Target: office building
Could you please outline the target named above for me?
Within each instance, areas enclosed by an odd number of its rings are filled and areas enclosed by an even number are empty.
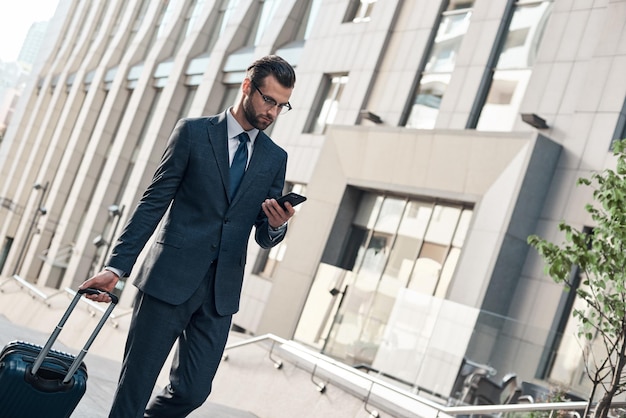
[[[26,66],[30,69],[35,63],[39,55],[40,49],[45,37],[48,24],[48,21],[36,22],[31,25],[19,53],[18,58],[19,63]]]
[[[267,252],[250,245],[240,312],[233,317],[236,328],[251,334],[273,333],[300,342],[348,364],[372,368],[405,383],[448,395],[464,360],[495,367],[498,377],[512,371],[524,379],[554,382],[574,391],[587,392],[581,349],[574,339],[573,296],[544,274],[542,261],[525,241],[531,233],[558,241],[557,222],[564,220],[580,228],[593,226],[583,206],[592,200],[590,189],[576,186],[577,178],[612,165],[611,142],[626,135],[626,0],[569,1],[459,0],[426,1],[400,0],[109,0],[62,0],[47,37],[51,45],[46,61],[26,90],[0,149],[0,230],[0,264],[3,278],[16,274],[35,284],[52,288],[75,287],[101,267],[112,244],[152,176],[170,132],[178,119],[218,113],[234,102],[247,65],[264,54],[280,54],[295,66],[297,74],[291,112],[280,116],[268,133],[289,152],[286,189],[306,195],[281,245]],[[120,282],[121,305],[130,306],[135,288]]]

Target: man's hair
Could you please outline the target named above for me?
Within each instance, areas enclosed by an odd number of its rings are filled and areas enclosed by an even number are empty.
[[[294,87],[296,78],[294,69],[289,63],[282,58],[276,55],[269,55],[256,60],[247,70],[247,76],[250,80],[258,85],[263,85],[263,79],[272,74],[283,87],[292,88]]]

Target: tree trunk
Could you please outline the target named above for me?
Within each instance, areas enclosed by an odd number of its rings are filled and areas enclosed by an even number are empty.
[[[598,403],[594,413],[594,418],[607,418],[613,396],[613,391],[607,391],[602,397]]]
[[[585,408],[583,418],[590,416],[591,412],[591,408],[595,394],[598,384],[599,384],[597,379],[595,379],[594,381],[593,379],[593,384],[591,392],[589,396],[589,399]]]
[[[609,389],[602,397],[595,410],[594,415],[595,418],[607,418],[609,412],[611,407],[612,400],[620,384],[620,380],[625,363],[626,342],[624,339],[624,333],[623,331],[620,340],[621,346],[619,351],[616,365],[614,370],[613,370],[611,383]]]

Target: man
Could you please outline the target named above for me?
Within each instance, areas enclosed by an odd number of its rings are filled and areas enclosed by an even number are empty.
[[[233,314],[238,311],[249,237],[254,225],[256,242],[263,248],[271,248],[283,239],[288,221],[294,214],[294,208],[286,202],[284,210],[274,199],[282,194],[288,155],[263,132],[283,112],[291,108],[289,101],[295,82],[295,73],[291,65],[278,56],[267,56],[251,64],[241,85],[241,96],[235,105],[217,116],[180,120],[171,135],[160,163],[152,180],[120,236],[104,269],[81,285],[111,291],[121,276],[128,276],[140,252],[163,218],[160,228],[134,283],[138,288],[118,386],[109,417],[185,417],[207,399],[227,340]],[[170,372],[170,383],[148,404],[157,377],[176,339],[178,343]],[[242,161],[241,169],[246,168],[237,190],[235,168]],[[106,294],[86,296],[101,303],[110,300]],[[237,138],[244,131],[251,140]]]

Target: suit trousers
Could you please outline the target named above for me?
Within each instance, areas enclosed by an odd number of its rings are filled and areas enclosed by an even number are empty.
[[[214,261],[205,279],[190,299],[180,305],[171,305],[138,290],[136,298],[120,376],[109,418],[154,417],[185,417],[204,403],[211,390],[212,382],[222,357],[231,325],[232,315],[221,316],[216,312],[214,288],[216,263]],[[177,338],[178,342],[170,370],[169,384],[146,406],[153,392],[155,382]]]

